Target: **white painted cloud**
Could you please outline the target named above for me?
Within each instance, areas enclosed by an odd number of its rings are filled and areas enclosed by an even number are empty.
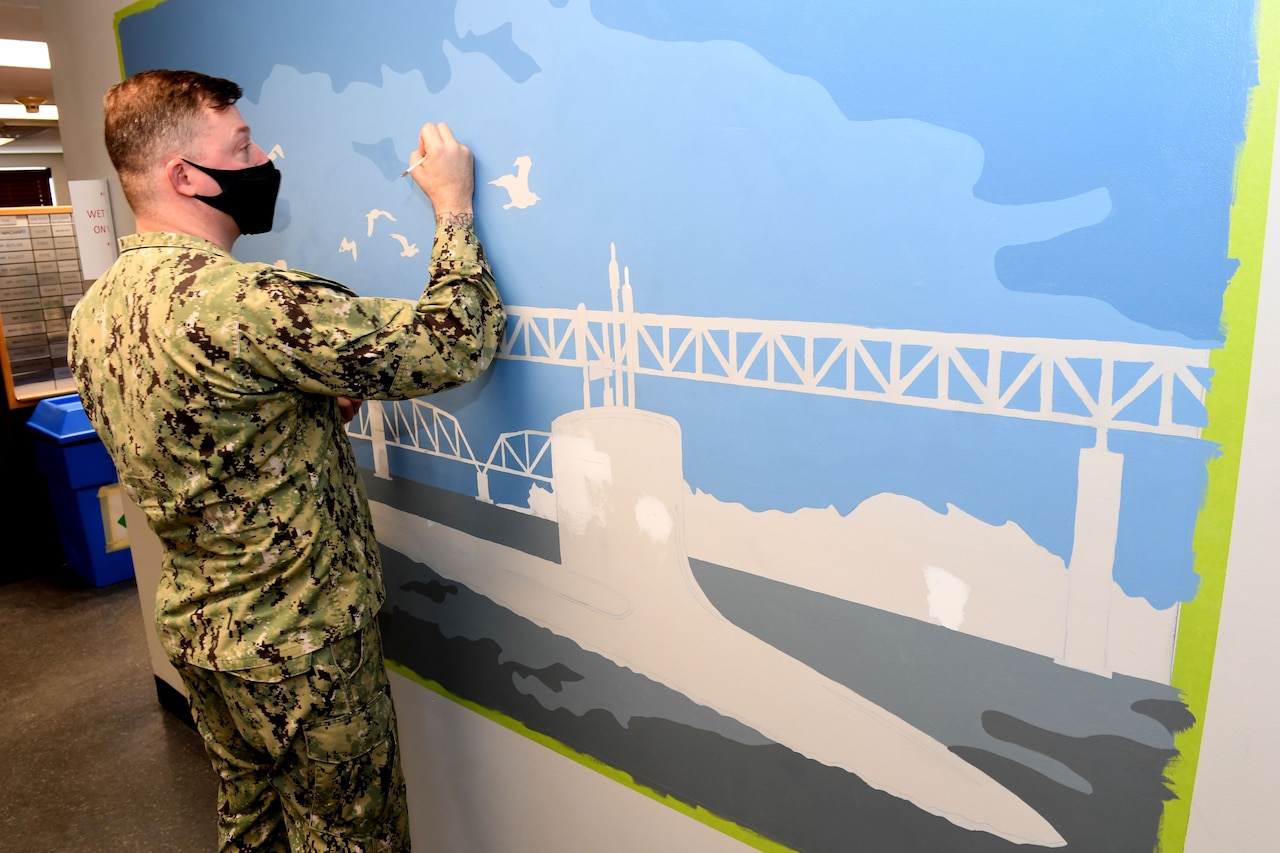
[[[658,545],[668,541],[674,527],[674,520],[665,503],[656,498],[645,495],[637,503],[635,509],[635,518],[642,532],[652,541]]]
[[[930,617],[938,623],[953,630],[958,630],[964,619],[964,612],[970,593],[970,587],[966,582],[943,569],[933,566],[925,566],[923,571],[928,592],[927,600]]]
[[[553,521],[557,519],[556,500],[554,493],[541,487],[535,483],[530,486],[528,501],[528,506],[535,516]]]
[[[554,449],[558,523],[570,534],[581,536],[592,522],[603,525],[607,522],[606,504],[607,487],[612,481],[612,463],[609,455],[597,449],[589,434],[583,433],[556,434]]]

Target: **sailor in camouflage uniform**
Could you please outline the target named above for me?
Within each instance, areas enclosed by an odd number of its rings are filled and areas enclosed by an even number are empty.
[[[110,90],[105,99],[107,147],[137,219],[139,233],[121,239],[121,257],[81,300],[71,321],[70,360],[86,411],[115,461],[121,485],[142,508],[165,549],[156,607],[157,629],[189,692],[194,718],[221,781],[217,811],[222,851],[408,851],[407,815],[392,706],[375,618],[384,596],[377,543],[345,424],[363,399],[405,399],[475,379],[491,363],[505,323],[502,304],[472,225],[472,155],[443,124],[422,127],[413,177],[431,200],[437,220],[429,283],[418,302],[360,297],[343,286],[314,276],[236,260],[229,252],[239,234],[269,231],[280,177],[233,106],[242,93],[235,83],[190,72],[156,71],[136,75]]]

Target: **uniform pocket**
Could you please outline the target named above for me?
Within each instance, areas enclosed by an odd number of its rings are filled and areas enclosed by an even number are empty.
[[[243,681],[261,684],[276,684],[306,673],[312,669],[312,655],[306,654],[277,663],[264,664],[259,666],[240,670],[227,670],[228,673]]]
[[[337,823],[358,831],[361,825],[376,825],[386,804],[388,792],[383,789],[391,777],[390,766],[395,758],[394,734],[392,730],[394,717],[390,696],[383,692],[377,694],[367,705],[350,714],[320,722],[307,729],[304,734],[308,758],[312,771],[311,800],[311,819],[327,823]]]

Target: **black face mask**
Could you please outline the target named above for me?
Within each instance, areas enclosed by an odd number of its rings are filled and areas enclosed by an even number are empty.
[[[184,162],[212,177],[223,191],[217,196],[196,195],[195,197],[214,208],[231,216],[242,234],[256,234],[268,232],[272,227],[276,201],[282,176],[271,161],[249,168],[233,170],[214,169],[198,165],[184,158]]]

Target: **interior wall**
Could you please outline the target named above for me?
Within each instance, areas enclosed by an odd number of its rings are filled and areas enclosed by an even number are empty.
[[[1267,820],[1274,767],[1280,759],[1280,746],[1256,733],[1266,733],[1278,697],[1270,663],[1280,651],[1280,622],[1268,606],[1280,591],[1272,569],[1280,552],[1280,539],[1268,514],[1277,504],[1277,456],[1269,439],[1280,425],[1280,381],[1274,356],[1280,347],[1280,273],[1275,262],[1280,234],[1273,216],[1268,235],[1248,417],[1221,630],[1186,850],[1196,853],[1259,849],[1272,834]],[[496,747],[510,739],[511,723],[459,711],[459,707],[397,676],[397,699],[417,721],[406,738],[412,782],[416,783],[415,834],[442,825],[455,834],[453,850],[503,850],[511,838],[539,838],[529,850],[657,849],[742,849],[741,843],[627,788],[600,782],[606,777],[524,737],[504,752]],[[113,213],[118,234],[131,233],[133,222],[101,144],[101,94],[121,77],[112,22],[118,0],[44,0],[42,5],[52,56],[68,179],[109,178],[113,191]],[[460,825],[447,819],[459,811],[477,819]]]
[[[113,22],[120,4],[106,0],[86,0],[82,2],[57,2],[41,3],[45,33],[49,44],[54,87],[59,108],[59,129],[63,144],[63,162],[68,180],[108,179],[115,233],[122,236],[134,232],[134,220],[102,142],[102,97],[107,89],[122,79]]]

